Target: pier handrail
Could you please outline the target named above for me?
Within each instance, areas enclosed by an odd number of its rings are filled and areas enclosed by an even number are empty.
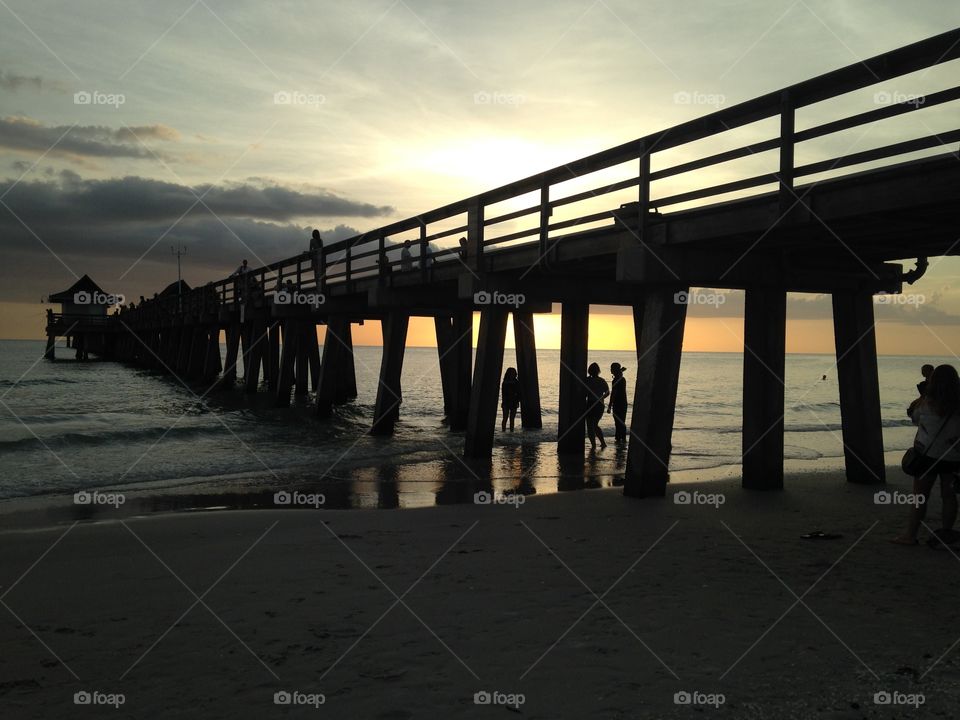
[[[225,278],[177,296],[145,301],[138,310],[174,311],[196,313],[277,291],[290,279],[298,289],[321,289],[332,284],[349,283],[360,278],[382,276],[401,270],[400,245],[387,242],[390,237],[415,232],[410,245],[419,249],[413,265],[427,279],[430,266],[461,256],[460,260],[477,273],[483,269],[485,250],[528,237],[539,244],[541,262],[547,262],[551,251],[564,236],[556,232],[627,219],[642,242],[652,212],[683,204],[776,184],[781,210],[785,212],[795,203],[794,186],[796,179],[960,142],[960,128],[801,165],[795,164],[794,149],[800,143],[960,99],[960,86],[904,100],[802,130],[795,130],[796,110],[960,58],[960,32],[957,28],[769,93],[481,193],[325,246],[322,278],[315,278],[309,251],[248,272],[245,276]],[[653,197],[650,187],[657,181],[770,151],[780,151],[776,170],[675,194]],[[779,116],[779,133],[774,137],[651,171],[651,157],[657,154]],[[554,210],[634,187],[638,190],[630,210],[615,217],[610,208],[553,222]],[[568,195],[554,196],[559,184],[636,161],[636,175]],[[534,225],[488,238],[488,228],[533,216]],[[486,218],[486,209],[507,201],[519,201],[534,193],[536,202]],[[466,248],[433,248],[430,242],[460,235],[466,238]],[[453,227],[430,228],[445,221]]]

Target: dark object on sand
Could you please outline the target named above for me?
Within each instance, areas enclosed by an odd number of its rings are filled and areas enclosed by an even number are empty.
[[[799,536],[803,539],[814,540],[830,540],[843,538],[841,534],[833,533],[827,533],[818,530]]]

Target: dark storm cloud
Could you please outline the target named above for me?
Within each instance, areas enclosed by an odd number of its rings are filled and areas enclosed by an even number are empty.
[[[174,129],[164,125],[137,126],[129,128],[114,129],[106,126],[49,126],[30,118],[19,116],[0,117],[0,147],[22,152],[39,153],[51,152],[60,155],[106,158],[130,158],[153,159],[156,154],[140,143],[147,140],[172,141],[179,139],[179,133]]]
[[[134,176],[102,180],[85,180],[75,173],[64,171],[56,181],[20,182],[6,196],[4,201],[26,224],[43,223],[53,219],[60,224],[82,224],[89,227],[101,227],[114,223],[151,223],[165,220],[172,223],[185,213],[194,216],[214,215],[276,221],[289,221],[295,218],[324,217],[375,217],[389,215],[393,208],[354,201],[321,189],[303,191],[272,184],[236,183],[193,187]],[[0,207],[0,227],[4,221]],[[8,215],[5,221],[15,220]]]
[[[296,255],[307,250],[310,231],[316,225],[328,243],[358,234],[353,226],[329,223],[329,219],[355,217],[371,218],[390,214],[393,209],[354,201],[323,190],[300,190],[258,183],[190,187],[137,177],[89,181],[68,170],[53,179],[22,182],[11,187],[0,206],[0,246],[7,280],[0,292],[0,300],[34,300],[41,294],[55,291],[73,275],[90,274],[120,293],[153,292],[168,281],[171,245],[183,244],[188,250],[189,282],[204,282],[225,276],[245,257],[254,267]],[[197,203],[196,195],[203,197],[203,204]]]

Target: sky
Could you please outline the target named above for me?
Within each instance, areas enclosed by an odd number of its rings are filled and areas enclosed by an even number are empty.
[[[311,227],[333,241],[423,212],[960,25],[960,4],[938,0],[795,0],[628,0],[440,2],[435,0],[363,0],[348,3],[173,0],[167,3],[0,1],[0,338],[40,338],[43,328],[44,298],[88,272],[104,289],[133,298],[154,293],[177,278],[171,247],[185,247],[184,278],[193,285],[224,277],[246,256],[255,267],[304,251]],[[877,304],[879,351],[893,354],[951,354],[960,347],[960,259],[935,259],[928,274],[900,301]],[[958,127],[960,104],[956,102],[798,149],[798,163]],[[891,99],[955,86],[960,64],[956,61],[801,112],[799,128],[873,107]],[[685,349],[726,351],[742,350],[742,292],[730,292],[721,301],[690,306]],[[832,352],[832,324],[829,298],[790,294],[788,306],[788,352]],[[591,320],[592,348],[632,349],[633,322],[623,309],[594,307]],[[750,157],[736,167],[712,169],[704,178],[717,183],[764,167],[771,157]],[[540,347],[557,347],[559,322],[555,314],[537,319]],[[769,122],[731,133],[731,143],[770,138]],[[411,327],[409,345],[433,344],[432,323],[417,321]],[[357,344],[379,344],[379,325],[372,322],[357,330]],[[685,188],[667,183],[655,191],[664,196]],[[691,148],[654,162],[682,160]]]

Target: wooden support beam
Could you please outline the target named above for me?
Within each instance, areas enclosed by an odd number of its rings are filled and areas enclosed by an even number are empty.
[[[786,315],[786,291],[770,290],[747,290],[745,294],[743,378],[742,486],[750,490],[782,489],[783,485],[785,335]]]
[[[405,346],[410,316],[402,312],[394,312],[389,314],[383,324],[383,353],[371,434],[386,435],[392,434],[394,426],[399,417],[399,410],[402,400],[401,377]]]
[[[205,344],[206,350],[205,354],[202,374],[202,378],[205,383],[211,382],[218,376],[222,369],[219,341],[220,330],[219,326],[212,326],[206,333]]]
[[[451,316],[434,316],[436,341],[437,345],[439,370],[441,382],[444,415],[448,420],[453,406],[454,378],[454,369],[452,353],[453,347],[453,328]]]
[[[306,344],[306,350],[310,379],[310,386],[315,392],[319,387],[321,363],[316,321],[312,320],[306,324],[307,329],[305,338]]]
[[[561,454],[583,453],[585,432],[587,359],[589,312],[589,305],[581,302],[569,302],[562,305],[561,326],[561,350],[559,378],[558,439],[557,451]]]
[[[281,322],[282,332],[282,349],[280,363],[280,371],[278,376],[277,397],[276,403],[278,407],[288,407],[290,403],[290,397],[294,382],[294,369],[301,332],[299,325],[300,321],[289,319]]]
[[[278,386],[280,357],[280,337],[281,331],[279,322],[274,321],[269,324],[268,335],[267,368],[267,377],[268,389],[271,391],[276,391]]]
[[[345,404],[357,397],[357,386],[354,353],[352,339],[352,324],[349,317],[344,316],[342,325],[337,331],[343,347],[343,353],[337,364],[337,381],[334,396],[334,404]]]
[[[48,360],[55,360],[55,345],[56,335],[53,333],[49,333],[47,336],[46,348],[45,349],[44,358]]]
[[[245,355],[245,371],[244,376],[246,393],[256,393],[260,384],[261,368],[267,347],[267,325],[265,320],[260,319],[251,322],[250,349]]]
[[[328,318],[327,329],[323,346],[323,355],[317,392],[317,412],[320,417],[329,417],[332,413],[337,400],[339,382],[342,376],[342,364],[348,356],[352,359],[343,337],[349,332],[349,318]]]
[[[847,480],[854,483],[873,484],[885,482],[885,473],[873,301],[871,293],[837,292],[832,294],[837,362],[842,422],[842,432]]]
[[[173,367],[174,372],[179,376],[185,372],[188,365],[189,355],[192,337],[192,327],[182,325],[178,328],[177,353],[176,361]]]
[[[542,429],[542,417],[533,315],[532,313],[513,311],[514,334],[521,396],[521,424],[524,429]]]
[[[208,350],[207,345],[207,340],[208,336],[206,327],[198,325],[193,328],[190,355],[187,372],[187,376],[191,379],[201,379],[203,375],[206,358]],[[142,355],[143,347],[142,343],[135,338],[134,341],[134,348],[135,352],[138,357]]]
[[[221,382],[224,385],[232,385],[236,381],[237,373],[236,368],[240,343],[241,329],[240,323],[236,321],[232,321],[228,326],[226,332],[226,354],[224,362],[224,370]]]
[[[452,397],[453,405],[448,415],[450,430],[456,433],[467,429],[472,390],[473,340],[473,312],[469,310],[457,310],[452,317],[452,349],[450,353],[453,379]]]
[[[633,497],[663,496],[669,477],[668,469],[680,366],[682,344],[687,305],[676,300],[676,292],[688,293],[688,288],[664,286],[649,286],[641,293],[643,318],[626,468],[624,482],[624,494]]]
[[[508,311],[501,307],[492,307],[481,312],[476,361],[464,449],[464,456],[468,458],[489,458],[492,451],[499,399]]]
[[[297,325],[300,335],[296,346],[297,350],[295,368],[295,381],[294,392],[296,396],[304,396],[308,394],[309,382],[308,374],[309,370],[310,347],[308,334],[311,328],[316,335],[316,327],[312,321],[302,320]]]

